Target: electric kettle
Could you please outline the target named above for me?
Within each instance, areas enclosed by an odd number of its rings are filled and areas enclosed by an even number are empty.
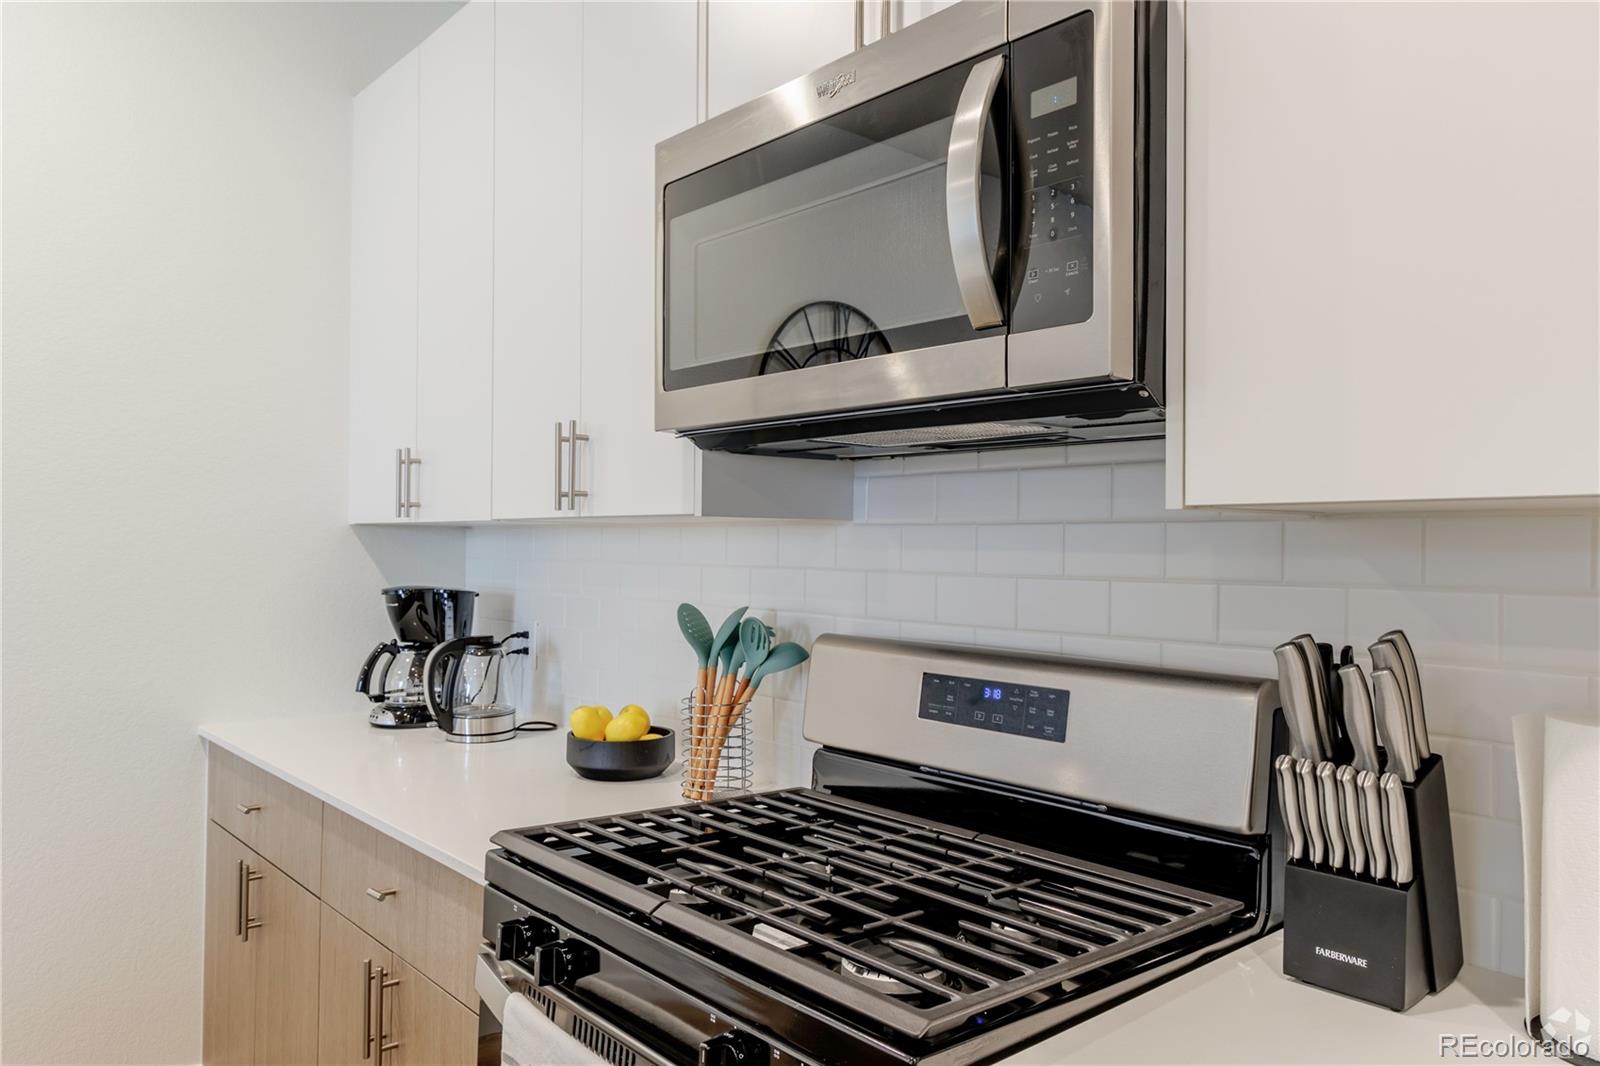
[[[422,694],[429,711],[448,740],[465,743],[482,743],[509,739],[516,735],[515,708],[502,694],[502,671],[508,657],[528,655],[526,630],[497,641],[491,636],[466,636],[440,643],[430,650],[422,670]],[[525,644],[510,650],[506,645],[519,640]]]

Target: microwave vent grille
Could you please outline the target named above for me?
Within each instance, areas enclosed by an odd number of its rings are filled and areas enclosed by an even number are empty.
[[[821,443],[874,447],[898,447],[964,443],[992,440],[998,441],[1016,438],[1049,435],[1059,437],[1063,432],[1061,427],[1042,424],[989,421],[953,425],[866,432],[814,438]]]

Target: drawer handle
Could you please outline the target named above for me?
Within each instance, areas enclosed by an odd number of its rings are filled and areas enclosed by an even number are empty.
[[[381,890],[370,887],[366,889],[366,895],[379,902],[383,902],[390,896],[397,894],[398,889],[385,889]]]
[[[261,804],[245,804],[241,803],[236,805],[237,810],[242,814],[249,815],[257,812],[262,809]]]

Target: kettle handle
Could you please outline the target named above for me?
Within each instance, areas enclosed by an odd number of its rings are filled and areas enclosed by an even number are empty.
[[[381,683],[379,693],[375,696],[370,689],[372,674],[379,659],[387,654],[392,662],[399,649],[395,641],[385,641],[377,645],[366,659],[359,673],[355,690],[369,698],[373,702],[382,702],[383,698]]]
[[[436,672],[444,667],[450,659],[457,656],[469,643],[472,638],[462,637],[446,641],[434,646],[427,655],[422,673],[422,686],[424,699],[430,715],[441,724],[450,716],[450,712],[441,706],[434,694]],[[449,698],[448,692],[445,697],[448,702]]]

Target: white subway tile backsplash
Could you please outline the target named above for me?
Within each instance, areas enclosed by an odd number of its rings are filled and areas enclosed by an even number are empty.
[[[560,720],[576,702],[637,700],[671,717],[693,664],[673,619],[677,602],[694,602],[717,623],[737,605],[805,644],[824,632],[1052,652],[1090,659],[1271,676],[1271,646],[1299,631],[1364,646],[1388,628],[1405,627],[1420,652],[1430,729],[1450,765],[1458,863],[1472,959],[1517,973],[1522,967],[1520,844],[1510,717],[1521,712],[1600,716],[1600,600],[1595,596],[1600,542],[1592,516],[1446,514],[1317,518],[1165,511],[1160,442],[867,461],[856,465],[855,523],[581,522],[472,530],[467,543],[467,580],[482,593],[480,620],[491,632],[537,626],[530,715]],[[806,667],[770,682],[760,700],[758,773],[767,781],[779,766],[803,774],[816,747],[802,733]],[[626,663],[615,660],[618,639],[631,647]]]
[[[1018,512],[1018,475],[1016,471],[1000,470],[963,474],[947,474],[938,476],[937,495],[937,517],[940,522],[957,521],[1009,522],[1016,519]]]
[[[1111,591],[1111,633],[1123,636],[1185,641],[1206,641],[1216,639],[1217,588],[1213,585],[1203,584],[1136,582],[1114,582]]]
[[[1014,579],[988,576],[942,576],[937,579],[937,619],[940,623],[981,626],[992,628],[1008,628],[1017,625],[1017,584]]]
[[[874,572],[866,574],[866,614],[871,617],[915,621],[925,621],[935,616],[937,596],[936,579],[930,575]]]
[[[1352,585],[1415,585],[1423,580],[1422,520],[1407,518],[1328,518],[1286,524],[1284,532],[1284,581]]]
[[[1322,641],[1340,642],[1344,639],[1346,594],[1342,589],[1263,585],[1222,585],[1220,591],[1218,640],[1231,644],[1248,644],[1271,647],[1296,634],[1309,631]]]
[[[867,494],[866,505],[866,520],[870,522],[900,523],[933,521],[936,515],[938,492],[936,475],[875,478],[865,482],[857,479],[857,486],[865,484]]]
[[[1112,469],[1109,465],[1096,467],[1026,470],[1019,473],[1019,518],[1023,521],[1082,521],[1110,518]]]
[[[879,570],[896,570],[900,568],[901,532],[899,528],[861,524],[849,524],[838,527],[836,535],[836,565],[842,569]]]
[[[1108,629],[1110,588],[1108,583],[1100,581],[1031,579],[1021,581],[1018,588],[1017,625],[1028,630],[1047,630],[1064,633],[1093,634],[1105,633]]]
[[[979,527],[977,534],[977,569],[978,573],[1022,575],[1055,575],[1062,573],[1063,557],[1063,534],[1061,526],[1039,525],[993,525]]]
[[[1499,653],[1499,601],[1491,594],[1445,592],[1416,589],[1379,589],[1359,588],[1349,591],[1348,638],[1363,650],[1386,630],[1404,629],[1420,660],[1453,661],[1471,663],[1495,662]]]
[[[971,573],[975,570],[976,548],[976,532],[973,526],[908,526],[901,533],[901,567],[906,570],[942,573]]]
[[[1162,577],[1165,573],[1165,546],[1166,526],[1158,523],[1081,523],[1064,526],[1064,572],[1070,576],[1097,577]]]
[[[1229,521],[1228,522],[1172,524],[1166,531],[1166,577],[1171,578],[1252,581],[1276,581],[1282,577],[1282,524],[1277,522]]]
[[[1517,596],[1507,595],[1503,605],[1503,653],[1506,664],[1591,672],[1600,671],[1600,600],[1593,596]]]
[[[1426,581],[1429,585],[1541,591],[1589,591],[1593,580],[1593,522],[1588,516],[1490,517],[1433,517],[1426,521],[1425,555]]]
[[[788,524],[778,527],[778,562],[785,567],[834,567],[836,562],[836,527],[830,524]]]

